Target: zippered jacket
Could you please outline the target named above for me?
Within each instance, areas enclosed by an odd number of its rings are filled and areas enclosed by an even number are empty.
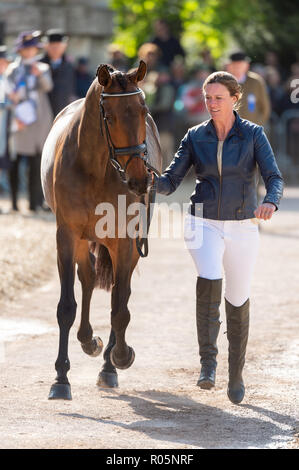
[[[271,147],[262,127],[242,118],[234,111],[236,119],[232,128],[223,143],[220,172],[217,162],[218,139],[212,119],[189,129],[172,161],[168,167],[157,180],[157,192],[168,195],[175,191],[183,179],[189,168],[193,165],[196,173],[196,184],[195,189],[190,198],[190,205],[189,212],[194,215],[210,219],[225,220],[241,220],[255,217],[253,212],[257,207],[257,196],[258,170],[260,170],[266,189],[266,193],[263,202],[274,203],[277,211],[283,191],[283,179],[278,167]]]

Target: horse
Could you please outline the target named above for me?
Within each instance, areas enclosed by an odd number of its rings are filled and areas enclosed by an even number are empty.
[[[97,380],[97,386],[111,388],[118,386],[117,369],[126,369],[132,365],[135,355],[133,348],[127,345],[125,338],[126,329],[130,321],[128,302],[131,292],[131,277],[140,257],[147,255],[141,251],[146,237],[137,238],[117,233],[114,237],[94,230],[100,218],[96,209],[100,203],[110,203],[117,209],[119,196],[125,197],[125,208],[134,203],[143,202],[148,209],[154,189],[155,176],[161,173],[162,160],[158,131],[146,105],[144,94],[137,84],[146,76],[146,63],[140,60],[138,68],[127,73],[116,70],[108,64],[100,65],[85,98],[72,102],[57,115],[43,148],[41,166],[41,180],[45,200],[56,217],[56,231],[57,263],[60,281],[60,297],[57,307],[57,319],[59,327],[59,344],[58,355],[55,365],[57,376],[50,390],[49,399],[72,400],[71,389],[67,374],[70,369],[68,354],[69,333],[75,319],[77,305],[74,293],[74,286],[76,266],[82,292],[81,319],[77,337],[85,353],[96,358],[103,350],[103,341],[95,335],[89,322],[90,302],[94,288],[98,287],[111,292],[111,327],[109,340],[103,354],[104,363]],[[119,217],[115,211],[115,223],[117,227]],[[125,223],[131,218],[126,214]]]

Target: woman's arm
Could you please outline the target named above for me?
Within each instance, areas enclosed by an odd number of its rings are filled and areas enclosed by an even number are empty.
[[[283,192],[283,179],[278,167],[270,144],[264,132],[262,127],[259,126],[255,132],[254,149],[254,155],[260,169],[261,173],[266,189],[266,195],[262,203],[270,203],[274,204],[277,211]]]
[[[177,188],[183,179],[186,173],[190,167],[192,163],[191,149],[189,131],[182,140],[180,144],[179,148],[170,164],[167,168],[157,180],[157,192],[163,194],[168,195],[174,192]]]

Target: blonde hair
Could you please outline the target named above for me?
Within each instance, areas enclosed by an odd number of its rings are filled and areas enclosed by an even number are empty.
[[[238,99],[234,106],[235,109],[238,109],[242,95],[242,90],[241,86],[233,75],[225,71],[219,71],[211,74],[207,77],[204,83],[202,88],[205,93],[206,86],[214,83],[218,83],[224,85],[230,93],[230,96],[234,96]]]

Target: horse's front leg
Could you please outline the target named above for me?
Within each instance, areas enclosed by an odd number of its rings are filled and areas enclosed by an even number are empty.
[[[133,269],[132,264],[133,247],[132,246],[133,240],[129,239],[124,239],[119,242],[116,259],[112,259],[114,270],[114,284],[112,288],[111,301],[111,326],[115,336],[115,344],[111,350],[110,357],[112,365],[120,369],[126,369],[131,366],[134,361],[135,356],[133,348],[129,347],[126,343],[125,338],[125,332],[130,320],[130,313],[127,305],[128,303],[131,292],[130,282]]]
[[[57,259],[61,288],[61,294],[57,309],[57,318],[59,326],[59,347],[58,356],[55,364],[55,368],[57,372],[56,380],[50,389],[49,399],[64,399],[71,400],[71,390],[67,375],[70,368],[70,362],[68,356],[68,349],[69,331],[75,319],[77,306],[74,295],[75,254],[75,249],[76,243],[73,234],[67,227],[63,226],[57,228]]]

